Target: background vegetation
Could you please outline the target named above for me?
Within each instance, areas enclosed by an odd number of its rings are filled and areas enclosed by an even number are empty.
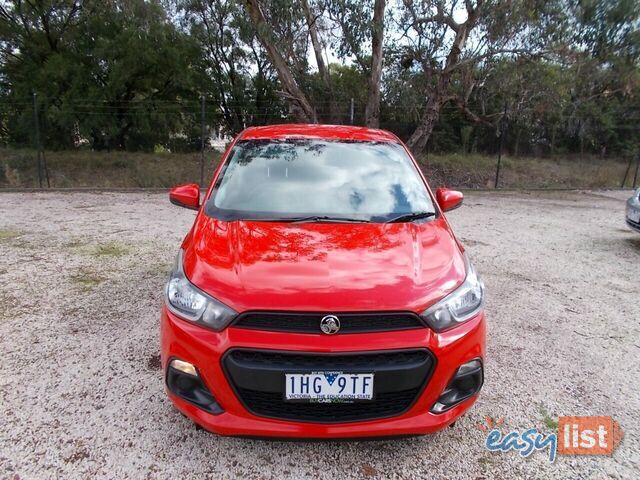
[[[506,155],[505,185],[588,185],[614,186],[620,184],[629,159],[638,154],[640,109],[640,3],[632,0],[467,1],[419,0],[100,0],[0,0],[0,146],[0,185],[27,185],[37,179],[34,162],[36,145],[38,129],[55,187],[92,183],[77,172],[111,170],[105,178],[92,177],[95,185],[159,186],[184,179],[198,180],[197,152],[202,146],[202,123],[206,134],[233,135],[247,126],[293,121],[343,123],[377,126],[394,131],[420,155],[429,174],[445,183],[484,187],[491,183],[498,149]],[[509,176],[518,171],[528,183]],[[118,172],[128,179],[117,181]]]

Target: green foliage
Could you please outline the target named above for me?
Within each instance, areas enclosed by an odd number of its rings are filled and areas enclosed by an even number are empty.
[[[57,0],[35,0],[31,2],[2,2],[0,12],[0,144],[16,147],[35,146],[33,96],[36,92],[42,142],[47,150],[64,149],[118,150],[156,152],[194,152],[201,147],[200,97],[206,97],[206,129],[233,135],[247,126],[287,122],[290,110],[275,73],[240,0]],[[426,149],[431,153],[464,152],[496,153],[500,127],[504,127],[503,150],[513,155],[631,155],[639,149],[640,134],[635,124],[640,118],[640,29],[640,3],[632,0],[554,0],[540,2],[520,1],[484,1],[476,26],[445,91],[445,101]],[[331,92],[312,64],[307,25],[299,2],[292,0],[262,0],[271,30],[267,33],[289,63],[294,77],[313,104],[321,121],[349,122],[351,99],[355,107],[354,123],[362,125],[367,100],[372,0],[309,0],[324,44],[340,62],[329,64]],[[437,72],[442,71],[453,31],[441,22],[411,23],[412,8],[421,19],[434,15],[438,3],[451,12],[451,1],[404,2],[386,7],[386,36],[380,125],[406,139],[415,131],[429,97],[439,88]],[[169,182],[169,178],[130,157],[120,157],[121,167],[145,185]],[[23,183],[19,157],[13,155],[0,172],[0,181],[6,184]],[[480,118],[473,118],[452,99],[464,99],[465,107]],[[86,156],[92,170],[95,157]],[[336,110],[329,109],[331,96]]]
[[[16,145],[33,144],[33,113],[30,102],[32,93],[37,93],[44,141],[49,148],[64,148],[72,146],[82,139],[88,139],[93,149],[148,149],[172,136],[180,135],[189,138],[197,138],[197,106],[191,115],[185,114],[190,102],[198,102],[193,92],[195,78],[192,63],[199,53],[196,45],[190,37],[177,29],[159,3],[139,0],[111,2],[84,2],[81,7],[77,3],[65,1],[48,6],[46,2],[36,2],[33,8],[21,3],[11,5],[13,16],[0,19],[1,40],[9,50],[19,53],[4,56],[2,68],[6,83],[1,93],[8,108],[3,112],[8,142]]]
[[[222,126],[223,132],[233,135],[242,130],[245,126],[269,123],[274,117],[286,118],[286,107],[282,98],[277,95],[278,86],[275,75],[254,38],[255,33],[247,19],[241,3],[234,0],[179,0],[176,5],[179,13],[179,18],[185,29],[198,48],[197,54],[193,59],[193,64],[198,76],[199,89],[220,109],[208,121]],[[290,19],[291,11],[285,16]],[[281,6],[286,13],[287,9]]]
[[[552,417],[547,411],[543,403],[539,403],[539,411],[542,417],[544,425],[548,429],[552,431],[557,431],[558,427],[558,422],[556,418]]]

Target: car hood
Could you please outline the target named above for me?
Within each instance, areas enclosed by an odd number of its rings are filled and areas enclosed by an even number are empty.
[[[273,310],[339,312],[372,310],[389,311],[413,311],[417,313],[455,289],[465,278],[464,258],[451,231],[443,217],[422,223],[369,224],[363,223],[307,223],[301,224],[243,221],[223,222],[200,213],[191,233],[185,241],[184,268],[186,276],[198,287],[239,312],[250,310]]]

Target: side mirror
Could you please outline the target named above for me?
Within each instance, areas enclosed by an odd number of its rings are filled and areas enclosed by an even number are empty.
[[[188,184],[177,186],[171,189],[169,193],[170,202],[175,205],[189,209],[198,210],[200,206],[200,189],[198,184]]]
[[[457,208],[462,205],[463,200],[464,196],[462,192],[448,189],[446,188],[438,188],[436,191],[436,199],[440,207],[444,212],[452,210]]]

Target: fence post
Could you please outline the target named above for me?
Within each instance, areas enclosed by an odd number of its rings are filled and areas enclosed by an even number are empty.
[[[503,115],[500,121],[500,126],[499,143],[497,164],[495,180],[494,188],[497,189],[499,184],[499,179],[501,167],[501,156],[503,145],[503,139],[505,127],[507,110],[507,104],[505,101],[504,111]]]
[[[50,188],[50,180],[48,168],[44,148],[42,148],[41,157],[44,171],[44,175],[46,180],[47,188]]]
[[[633,156],[630,155],[629,158],[628,164],[626,170],[621,184],[621,188],[624,188],[629,171],[633,161]]]
[[[48,124],[47,122],[48,102],[45,96],[43,107],[42,119],[41,126],[41,157],[44,174],[46,181],[47,188],[51,187],[50,183],[50,179],[48,167],[47,160],[45,152],[45,147],[47,131]]]
[[[350,124],[353,125],[354,123],[354,99],[355,98],[351,97],[350,102]]]
[[[637,186],[638,175],[639,171],[640,163],[640,153],[639,151],[636,155],[636,165],[635,170],[633,183],[633,187],[631,188],[635,189]]]
[[[43,188],[43,180],[41,160],[40,132],[39,119],[37,101],[37,95],[34,91],[33,96],[33,111],[34,119],[35,135],[35,139],[37,154],[37,167],[39,184],[39,188]]]
[[[204,186],[204,167],[205,145],[205,97],[203,94],[201,97],[201,147],[200,170],[200,182],[199,184],[201,188]]]

